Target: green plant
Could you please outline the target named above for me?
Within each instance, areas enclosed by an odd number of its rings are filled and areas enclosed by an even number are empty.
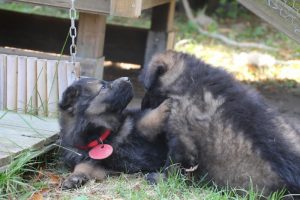
[[[43,151],[25,151],[18,155],[9,165],[3,172],[0,172],[0,199],[3,198],[7,198],[14,199],[21,196],[25,194],[25,196],[28,195],[28,191],[38,190],[33,185],[29,184],[28,180],[27,180],[23,177],[24,173],[33,173],[36,171],[34,167],[34,165],[38,164],[38,162],[33,160],[32,159],[39,155]]]

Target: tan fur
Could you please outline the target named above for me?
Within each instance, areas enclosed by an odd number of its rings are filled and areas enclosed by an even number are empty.
[[[128,118],[127,118],[123,124],[118,134],[118,137],[116,137],[114,142],[117,144],[123,143],[126,142],[128,135],[132,132],[133,124],[133,123],[132,119]]]
[[[107,173],[105,169],[100,167],[101,166],[95,166],[90,163],[86,162],[88,163],[79,163],[79,164],[75,166],[73,173],[74,174],[84,174],[90,179],[102,180],[106,177]]]
[[[169,99],[167,99],[158,107],[152,110],[149,110],[137,123],[137,127],[145,137],[146,135],[148,139],[153,140],[158,134],[162,132],[162,129],[164,125],[164,123],[166,119],[169,114],[171,100]]]
[[[178,59],[176,54],[174,54],[170,51],[168,51],[164,54],[159,54],[154,57],[149,64],[149,70],[154,70],[154,68],[150,66],[165,66],[169,69],[167,69],[168,73],[167,74],[162,76],[161,79],[165,86],[172,84],[178,77],[182,73],[184,69],[184,65],[183,61]]]
[[[199,169],[202,170],[204,166],[201,162],[205,161],[205,166],[211,166],[203,170],[207,171],[208,179],[211,179],[221,186],[225,186],[229,185],[233,187],[244,188],[249,188],[250,178],[254,186],[261,188],[265,187],[268,188],[277,184],[278,186],[281,181],[277,175],[272,170],[270,165],[260,157],[259,152],[253,152],[253,148],[251,142],[246,139],[243,134],[234,132],[230,125],[223,122],[220,113],[223,110],[218,110],[225,100],[221,98],[213,98],[212,94],[206,91],[204,94],[204,103],[208,109],[206,110],[202,110],[197,107],[187,98],[181,98],[174,101],[169,121],[174,130],[182,130],[182,133],[176,133],[179,139],[184,145],[191,160],[195,160],[194,154],[198,148],[202,149],[201,155],[196,155],[201,158],[199,162]],[[182,127],[182,124],[187,123],[182,120],[190,121],[191,127]],[[201,130],[202,135],[199,135],[199,130]],[[209,124],[212,120],[214,124]],[[269,191],[264,191],[268,193]]]
[[[280,131],[280,133],[290,148],[291,149],[293,149],[293,151],[298,153],[299,155],[300,153],[300,140],[299,133],[296,132],[295,129],[291,128],[291,126],[280,116],[276,117],[275,120],[277,125],[278,123],[278,127]]]

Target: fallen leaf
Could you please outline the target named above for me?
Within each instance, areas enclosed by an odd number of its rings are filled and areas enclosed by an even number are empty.
[[[37,192],[33,193],[31,197],[30,196],[29,200],[43,200],[43,196],[40,192]]]

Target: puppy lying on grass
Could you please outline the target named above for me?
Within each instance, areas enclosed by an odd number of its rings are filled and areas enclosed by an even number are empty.
[[[219,186],[239,188],[248,188],[252,185],[257,191],[261,191],[265,194],[287,187],[289,191],[299,193],[300,189],[300,135],[269,107],[260,95],[240,83],[224,70],[213,67],[190,55],[171,51],[167,51],[153,57],[148,67],[144,68],[141,77],[147,91],[142,103],[142,109],[157,108],[167,97],[172,99],[170,114],[164,130],[166,135],[168,147],[168,158],[163,169],[166,175],[171,164],[178,163],[189,171],[194,171],[195,176],[206,176],[207,180],[212,181]],[[158,176],[154,173],[148,176],[149,182],[155,182]],[[149,133],[145,137],[156,139],[156,135]]]
[[[134,111],[124,110],[133,97],[133,88],[128,78],[120,78],[111,82],[102,81],[91,78],[86,78],[78,81],[69,86],[63,94],[62,100],[59,104],[60,112],[60,121],[61,130],[60,134],[64,162],[69,166],[74,169],[73,173],[64,181],[62,187],[66,189],[79,187],[90,179],[104,179],[106,175],[112,172],[124,172],[128,173],[143,172],[154,172],[159,170],[163,165],[166,159],[167,148],[163,136],[150,141],[140,133],[147,130],[147,134],[155,135],[161,131],[163,123],[168,113],[168,101],[164,102],[154,110]]]

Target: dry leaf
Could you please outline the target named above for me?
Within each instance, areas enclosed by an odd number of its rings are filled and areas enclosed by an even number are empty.
[[[33,193],[33,195],[28,199],[31,200],[43,200],[43,196],[40,192],[37,192]]]

